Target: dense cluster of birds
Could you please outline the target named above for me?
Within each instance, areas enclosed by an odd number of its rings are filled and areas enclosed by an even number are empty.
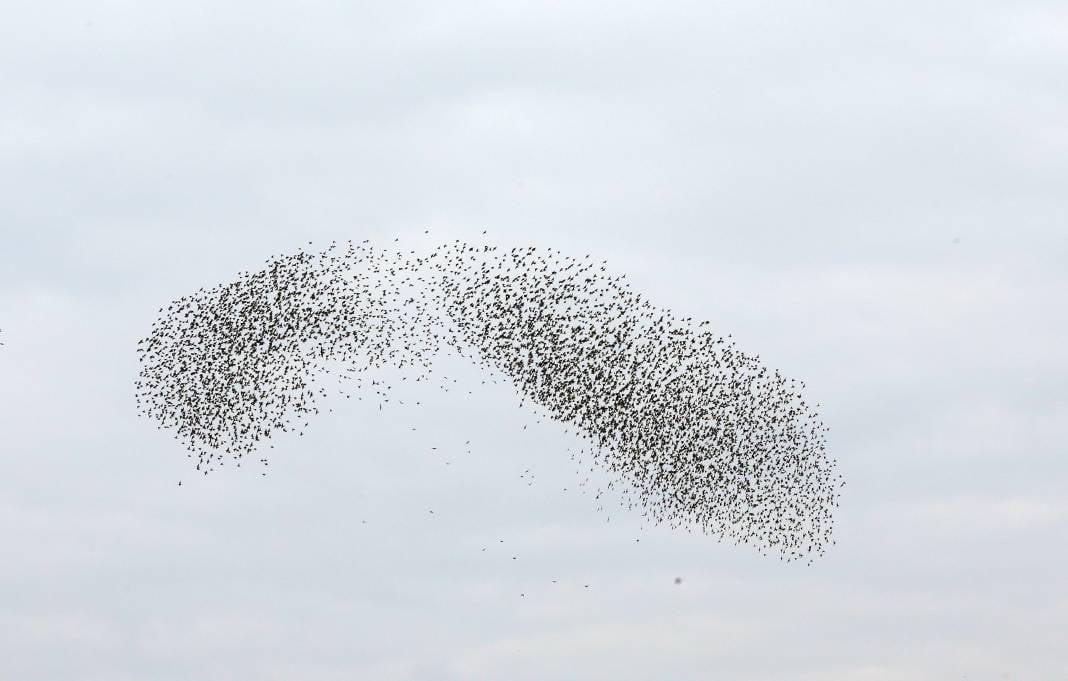
[[[195,292],[162,308],[150,334],[137,345],[142,367],[136,390],[140,412],[174,433],[204,475],[231,461],[258,456],[277,432],[302,431],[327,395],[328,376],[345,386],[341,393],[390,400],[391,385],[373,378],[372,368],[407,368],[416,381],[430,380],[436,356],[445,351],[464,357],[512,383],[521,401],[541,410],[584,438],[594,463],[621,481],[627,505],[652,520],[755,546],[789,560],[820,555],[832,541],[833,513],[842,483],[826,450],[826,429],[800,393],[805,384],[784,377],[709,328],[709,323],[676,316],[634,292],[621,276],[609,273],[605,263],[533,247],[505,248],[454,241],[423,252],[362,242],[331,243],[324,251],[305,250],[270,258],[261,270],[241,273],[235,281]]]

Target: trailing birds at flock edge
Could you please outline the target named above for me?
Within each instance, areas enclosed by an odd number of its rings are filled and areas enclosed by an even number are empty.
[[[139,412],[175,434],[202,475],[254,455],[278,432],[303,432],[329,393],[321,378],[335,376],[341,394],[389,401],[392,386],[365,375],[386,366],[413,372],[417,383],[433,379],[435,357],[447,351],[510,381],[521,403],[537,407],[584,438],[593,462],[625,484],[626,506],[654,522],[690,528],[794,560],[822,555],[832,540],[833,513],[843,483],[826,451],[826,428],[801,395],[805,383],[787,379],[702,323],[655,306],[599,261],[532,246],[507,248],[454,240],[423,252],[377,247],[367,240],[271,257],[260,271],[242,273],[232,282],[200,289],[161,308],[148,336],[137,343],[142,368],[136,386]]]

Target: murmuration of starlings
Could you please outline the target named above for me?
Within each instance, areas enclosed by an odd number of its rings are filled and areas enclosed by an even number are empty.
[[[392,386],[367,377],[371,369],[398,368],[415,372],[417,381],[431,380],[435,355],[449,351],[508,381],[521,398],[586,438],[595,465],[626,483],[627,507],[639,509],[647,520],[750,545],[786,560],[818,557],[832,543],[833,517],[843,483],[826,449],[826,428],[801,395],[805,383],[786,378],[702,323],[655,306],[597,260],[534,247],[508,248],[455,241],[421,251],[377,247],[367,242],[332,242],[328,248],[271,257],[260,271],[242,272],[233,282],[199,290],[162,308],[148,335],[137,344],[142,368],[136,386],[139,413],[174,433],[204,475],[225,463],[255,457],[275,434],[304,429],[329,393],[323,380],[331,376],[341,392],[388,395]]]

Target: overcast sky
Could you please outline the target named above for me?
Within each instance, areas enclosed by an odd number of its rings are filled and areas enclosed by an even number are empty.
[[[27,681],[331,680],[880,681],[1068,678],[1068,451],[1068,7],[1062,2],[708,2],[507,2],[61,2],[8,0],[0,24],[0,679]],[[414,250],[457,238],[593,254],[659,304],[702,320],[789,376],[804,379],[830,430],[829,446],[847,483],[837,517],[837,545],[812,566],[780,563],[753,550],[652,526],[576,492],[571,439],[553,424],[533,424],[505,386],[483,387],[474,369],[446,366],[475,393],[462,399],[426,387],[419,410],[344,403],[274,450],[269,477],[246,467],[196,479],[179,444],[135,413],[136,346],[162,304],[313,241],[397,238]]]

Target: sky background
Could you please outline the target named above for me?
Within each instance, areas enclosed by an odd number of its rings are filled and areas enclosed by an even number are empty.
[[[962,679],[1068,679],[1068,451],[1068,190],[1068,9],[1063,2],[584,2],[117,2],[12,1],[5,3],[0,39],[0,678],[24,681],[332,680],[891,681]],[[419,390],[420,410],[335,400],[304,437],[281,441],[265,478],[247,466],[196,479],[179,444],[135,413],[136,345],[162,304],[312,242],[397,239],[414,250],[457,238],[593,254],[660,305],[711,324],[784,374],[805,380],[830,430],[829,447],[847,483],[837,517],[837,545],[811,567],[761,557],[758,551],[652,526],[574,490],[573,437],[521,410],[507,386],[481,386],[475,369],[445,365],[474,395]]]

